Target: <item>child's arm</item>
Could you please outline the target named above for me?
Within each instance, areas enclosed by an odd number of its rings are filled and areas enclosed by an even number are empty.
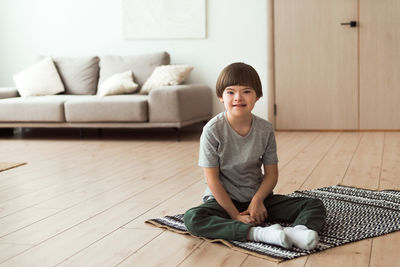
[[[265,221],[268,216],[267,210],[264,205],[264,201],[267,196],[271,194],[273,190],[277,183],[278,177],[278,168],[276,163],[271,165],[264,165],[264,179],[256,193],[253,197],[249,206],[247,210],[241,213],[243,215],[249,214],[251,217],[255,219],[257,225],[258,225]]]
[[[232,219],[237,220],[249,224],[255,224],[255,220],[251,216],[247,214],[241,214],[237,209],[220,181],[219,176],[219,167],[214,167],[212,168],[204,168],[204,172],[207,183],[212,193],[218,204],[222,206]]]

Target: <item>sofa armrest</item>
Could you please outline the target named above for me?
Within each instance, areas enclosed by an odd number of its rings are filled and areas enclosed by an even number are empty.
[[[212,108],[211,89],[207,86],[199,84],[189,84],[185,85],[167,86],[151,90],[149,94],[149,122],[179,122],[201,118],[211,118],[212,112]]]
[[[0,87],[0,99],[16,97],[20,96],[19,95],[16,87]]]

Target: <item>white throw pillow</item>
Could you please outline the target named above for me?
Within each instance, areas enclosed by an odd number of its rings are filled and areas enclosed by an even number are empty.
[[[140,93],[147,94],[153,89],[163,86],[173,85],[177,85],[182,83],[188,76],[193,69],[193,66],[183,65],[163,65],[155,68],[151,75],[142,86]]]
[[[137,85],[133,80],[132,75],[132,71],[125,71],[127,72],[119,73],[115,74],[108,78],[103,82],[101,84],[98,89],[97,94],[98,96],[115,95],[122,94],[131,93],[135,92],[138,87],[138,83]]]
[[[59,93],[64,92],[64,86],[51,57],[47,57],[26,70],[16,74],[13,77],[18,91],[20,96],[24,97],[28,96],[47,95],[54,95]]]

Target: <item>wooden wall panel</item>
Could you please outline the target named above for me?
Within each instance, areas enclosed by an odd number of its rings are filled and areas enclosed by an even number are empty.
[[[400,129],[400,26],[400,1],[396,0],[360,0],[360,109],[360,129]]]
[[[340,23],[357,19],[358,4],[357,0],[302,0],[274,0],[275,62],[275,88],[277,109],[276,128],[281,130],[286,129],[358,129],[358,29],[347,26],[341,26]]]

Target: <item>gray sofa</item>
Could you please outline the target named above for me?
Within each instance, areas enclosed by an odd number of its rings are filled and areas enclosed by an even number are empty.
[[[151,90],[147,96],[139,93],[106,96],[102,97],[95,95],[99,80],[103,80],[116,73],[128,70],[132,71],[135,80],[141,87],[157,66],[170,64],[169,53],[163,52],[145,55],[117,57],[113,56],[78,58],[53,58],[57,70],[65,87],[65,93],[55,95],[20,97],[16,88],[0,88],[0,128],[9,128],[22,127],[35,128],[39,127],[54,128],[70,127],[83,128],[165,128],[165,127],[178,129],[191,124],[206,121],[211,118],[211,91],[209,87],[199,84],[186,84],[170,86],[165,86]]]

